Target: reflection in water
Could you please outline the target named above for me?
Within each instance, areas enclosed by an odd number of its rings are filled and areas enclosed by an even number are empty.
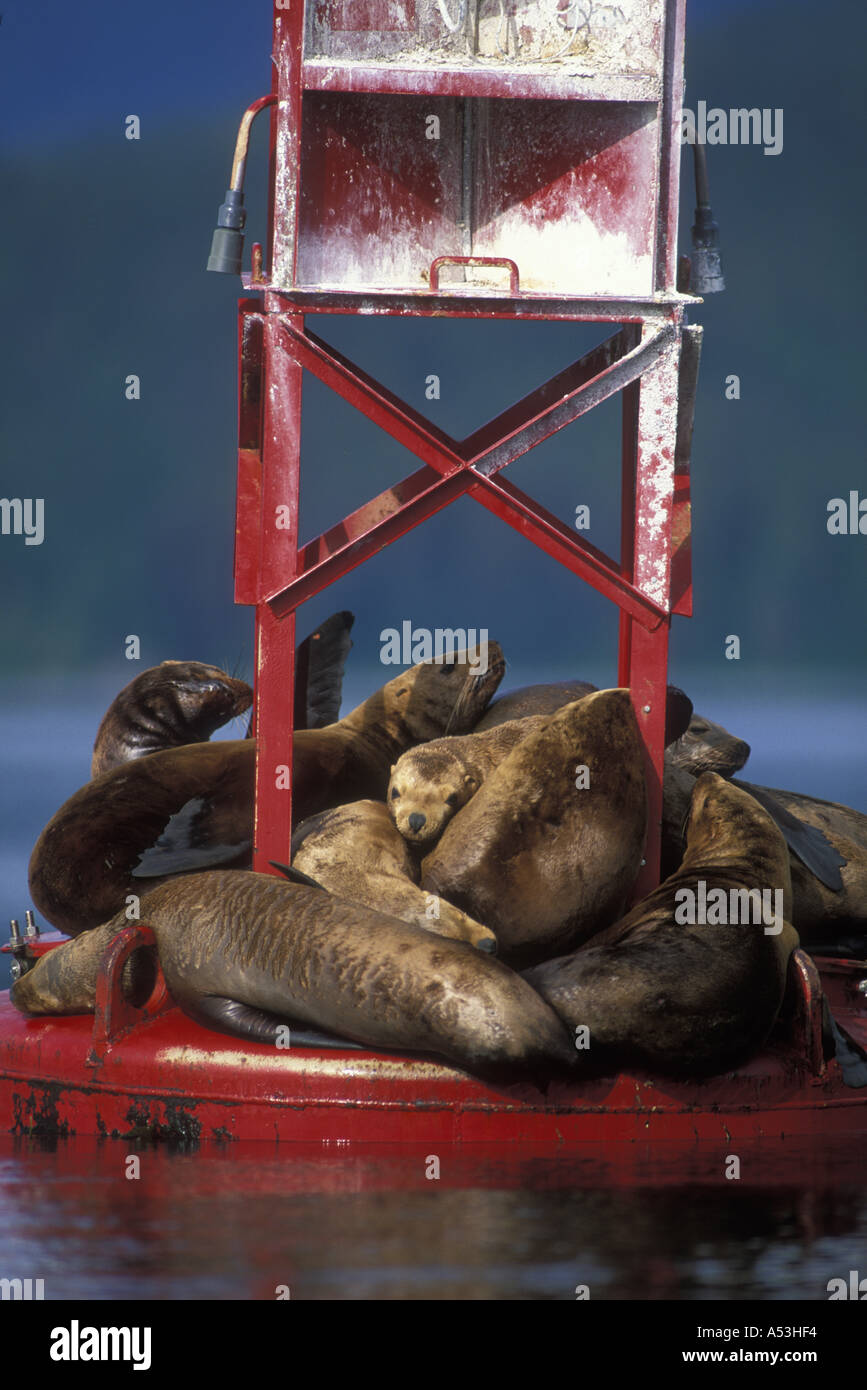
[[[53,1150],[6,1138],[0,1142],[0,1275],[46,1279],[46,1298],[274,1299],[278,1285],[288,1285],[294,1299],[573,1299],[577,1284],[589,1284],[591,1299],[827,1299],[827,1281],[863,1264],[867,1214],[861,1146],[739,1146],[742,1179],[724,1179],[725,1155],[716,1147],[629,1149],[602,1155],[590,1145],[576,1153],[439,1145],[440,1180],[425,1178],[428,1154],[416,1145],[329,1147],[233,1144],[177,1153],[140,1147],[141,1177],[125,1177],[129,1144],[84,1140],[59,1141]]]

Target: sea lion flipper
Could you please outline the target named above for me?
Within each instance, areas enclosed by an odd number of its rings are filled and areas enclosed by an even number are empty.
[[[356,618],[351,612],[344,610],[331,616],[300,644],[296,656],[295,728],[312,729],[323,728],[338,721],[342,694],[342,687],[346,661],[352,644],[349,634]]]
[[[251,848],[253,842],[249,839],[230,845],[197,843],[196,826],[206,804],[203,798],[193,798],[171,817],[155,844],[142,853],[136,866],[130,873],[133,878],[161,877],[170,874],[200,870],[230,863]]]
[[[191,1017],[204,1026],[234,1035],[277,1046],[284,1050],[294,1047],[308,1047],[347,1050],[364,1050],[361,1045],[328,1033],[295,1024],[291,1019],[277,1016],[234,999],[212,995],[198,998],[194,1007],[184,1006]]]
[[[823,1001],[823,1021],[833,1040],[834,1052],[842,1073],[844,1084],[852,1088],[860,1089],[867,1086],[867,1055],[858,1043],[840,1028],[833,1016],[826,998]]]
[[[274,861],[269,861],[269,864],[283,874],[289,881],[301,883],[319,889],[323,891],[327,891],[321,883],[299,870],[287,865]]]
[[[839,869],[848,862],[818,828],[807,824],[796,817],[764,789],[748,783],[738,781],[733,783],[750,793],[771,816],[781,831],[789,848],[812,873],[832,891],[842,892],[844,887]]]

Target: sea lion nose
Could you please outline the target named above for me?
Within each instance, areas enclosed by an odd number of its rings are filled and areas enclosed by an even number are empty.
[[[426,821],[426,815],[416,812],[410,814],[408,818],[408,823],[410,828],[413,833],[418,833],[422,828]]]

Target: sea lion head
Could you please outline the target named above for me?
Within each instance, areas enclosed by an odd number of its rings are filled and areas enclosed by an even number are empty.
[[[706,771],[712,771],[729,778],[744,766],[750,754],[750,746],[743,740],[732,735],[722,726],[698,714],[693,714],[686,729],[671,749],[671,759],[676,767],[697,777]]]
[[[100,724],[94,747],[91,775],[96,777],[120,764],[167,748],[207,741],[215,731],[230,719],[246,711],[253,701],[250,686],[216,667],[197,662],[165,661],[158,666],[144,671],[119,693]]]
[[[179,728],[191,736],[185,742],[198,742],[208,740],[215,730],[232,718],[244,713],[252,704],[253,692],[245,682],[230,676],[218,668],[198,662],[182,662],[166,660],[158,667],[142,674],[141,682],[150,674],[155,678],[149,688],[156,703],[162,698],[167,709],[173,707],[176,711]]]
[[[30,1015],[56,1014],[67,1015],[94,1012],[99,968],[105,954],[114,937],[129,924],[124,914],[118,914],[114,919],[59,945],[42,955],[32,968],[13,982],[9,1000],[20,1012]],[[156,982],[156,953],[153,947],[142,946],[133,951],[126,960],[121,975],[121,988],[124,998],[138,1007],[142,1007],[152,993]]]
[[[395,825],[407,842],[428,847],[439,838],[452,816],[466,804],[479,788],[480,783],[456,752],[441,745],[423,745],[404,753],[393,767],[387,795],[388,811]]]
[[[768,888],[782,888],[785,894],[788,914],[791,886],[788,850],[782,833],[768,813],[750,794],[713,772],[706,772],[696,781],[692,795],[687,831],[687,851],[681,868],[686,872],[693,863],[700,863],[704,868],[748,872],[753,880],[764,883]]]
[[[420,663],[388,683],[382,692],[391,710],[398,710],[412,742],[421,742],[445,735],[469,732],[473,728],[495,692],[505,672],[505,659],[498,642],[486,642],[479,646],[458,651],[435,660]]]

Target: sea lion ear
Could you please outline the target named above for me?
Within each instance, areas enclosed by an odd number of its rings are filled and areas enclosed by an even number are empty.
[[[464,780],[465,784],[473,784],[476,779],[470,774],[468,773],[464,775]]]
[[[390,770],[390,774],[391,774],[395,773],[396,763],[391,765]]]

